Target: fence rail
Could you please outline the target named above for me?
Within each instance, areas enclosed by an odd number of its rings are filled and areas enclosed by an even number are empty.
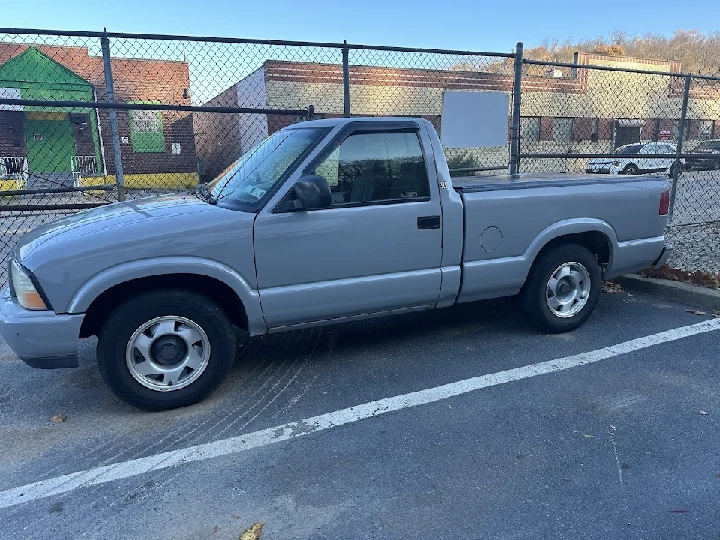
[[[671,265],[720,274],[720,78],[684,73],[678,63],[577,53],[573,62],[547,62],[527,58],[520,42],[510,53],[357,44],[109,32],[0,28],[0,264],[23,233],[32,227],[82,209],[135,197],[188,190],[224,172],[236,159],[268,135],[299,120],[347,116],[411,116],[427,118],[439,131],[444,91],[503,92],[509,95],[507,145],[493,148],[445,149],[453,175],[507,172],[584,172],[598,160],[610,161],[613,175],[651,170],[669,175],[673,187],[673,218],[669,233],[677,247]],[[641,154],[627,154],[632,145],[641,145]]]

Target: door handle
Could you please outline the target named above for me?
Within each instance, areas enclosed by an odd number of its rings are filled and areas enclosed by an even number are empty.
[[[439,229],[441,224],[441,220],[439,215],[435,216],[425,216],[417,218],[417,229]]]

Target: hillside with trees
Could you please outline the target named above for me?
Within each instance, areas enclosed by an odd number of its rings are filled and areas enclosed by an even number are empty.
[[[569,39],[562,41],[555,39],[546,40],[541,46],[525,49],[524,54],[525,58],[547,61],[572,62],[574,52],[592,52],[614,56],[628,56],[647,59],[672,60],[681,62],[683,72],[716,76],[720,76],[720,31],[706,35],[694,30],[678,30],[670,37],[652,34],[640,35],[631,35],[625,32],[615,32],[606,37],[582,40]]]

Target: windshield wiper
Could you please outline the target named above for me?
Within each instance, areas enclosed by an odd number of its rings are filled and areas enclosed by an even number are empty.
[[[218,201],[211,193],[208,187],[210,185],[207,183],[201,183],[203,184],[198,184],[192,193],[197,197],[202,200],[212,205],[216,205]]]

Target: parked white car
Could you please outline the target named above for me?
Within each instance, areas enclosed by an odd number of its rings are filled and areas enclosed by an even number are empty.
[[[676,154],[677,148],[674,144],[667,142],[640,142],[619,147],[614,153],[628,156],[621,158],[597,158],[591,159],[586,170],[587,173],[636,175],[651,172],[665,172],[671,176],[675,158],[646,158],[642,155],[651,154]],[[684,159],[680,159],[681,169],[684,164]]]

